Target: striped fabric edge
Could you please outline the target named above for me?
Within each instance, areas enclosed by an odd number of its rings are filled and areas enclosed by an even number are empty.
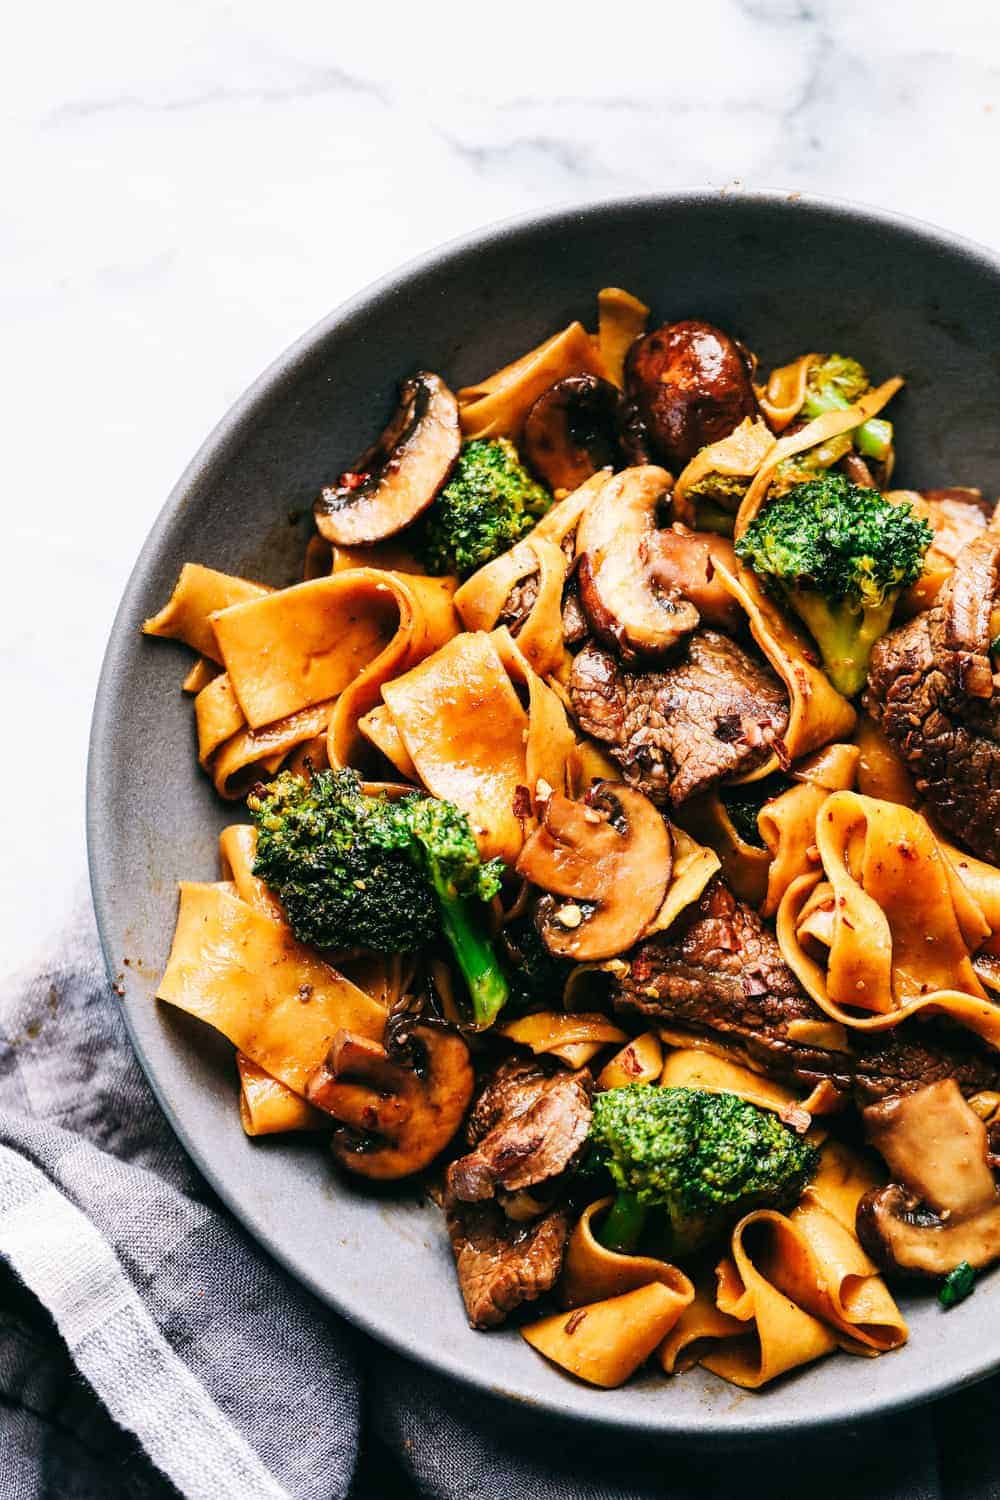
[[[34,1166],[7,1146],[0,1146],[0,1254],[49,1311],[75,1362],[114,1420],[137,1437],[151,1460],[188,1500],[289,1500],[289,1495],[162,1336],[137,1294],[110,1244],[84,1215]]]

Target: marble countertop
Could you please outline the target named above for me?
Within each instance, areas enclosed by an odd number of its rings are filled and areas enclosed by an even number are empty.
[[[995,168],[1000,140],[1000,42],[992,3],[913,1],[893,12],[846,0],[706,0],[685,9],[645,4],[624,9],[620,25],[510,0],[493,25],[448,2],[426,9],[182,0],[158,8],[98,0],[87,6],[23,7],[3,72],[4,233],[0,239],[4,336],[4,583],[0,593],[0,665],[10,758],[0,851],[0,964],[13,971],[50,943],[85,887],[83,796],[88,723],[103,647],[128,570],[163,499],[208,430],[257,373],[301,331],[358,288],[412,255],[491,219],[582,199],[691,186],[772,187],[845,196],[914,214],[1000,247]],[[16,764],[26,758],[45,795],[19,794]]]

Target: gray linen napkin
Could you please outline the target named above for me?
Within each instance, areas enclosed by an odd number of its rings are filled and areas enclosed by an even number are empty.
[[[938,1405],[818,1440],[755,1447],[741,1454],[628,1440],[545,1418],[449,1383],[373,1345],[316,1302],[254,1245],[214,1197],[175,1142],[130,1051],[114,994],[105,978],[89,907],[67,935],[57,962],[0,993],[0,1497],[4,1500],[155,1500],[180,1494],[193,1500],[406,1496],[605,1500],[662,1496],[678,1500],[752,1495],[966,1500],[1000,1497],[1000,1463],[994,1414],[1000,1383],[990,1382]]]

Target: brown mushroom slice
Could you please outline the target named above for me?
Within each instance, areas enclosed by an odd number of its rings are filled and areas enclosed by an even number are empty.
[[[599,781],[581,803],[554,792],[540,807],[541,823],[528,837],[517,862],[517,872],[547,893],[539,903],[537,919],[541,935],[549,951],[579,962],[604,960],[626,951],[636,942],[662,906],[671,871],[671,840],[662,816],[643,793],[617,782]]]
[[[869,1140],[882,1155],[896,1181],[867,1193],[857,1208],[857,1233],[866,1250],[884,1269],[917,1276],[944,1276],[963,1260],[979,1269],[1000,1256],[1000,1198],[989,1159],[989,1142],[985,1125],[970,1107],[954,1079],[946,1079],[903,1096],[894,1096],[862,1111]]]
[[[593,374],[567,376],[542,393],[529,410],[521,433],[521,454],[533,471],[552,489],[575,490],[600,469],[615,464],[618,454],[617,433],[621,395],[613,384]]]
[[[672,487],[671,476],[659,466],[645,465],[620,471],[606,482],[582,516],[576,535],[577,577],[581,601],[595,632],[607,643],[618,648],[624,659],[664,653],[698,626],[699,610],[676,590],[658,585],[651,559],[656,546],[658,514]]]
[[[422,1170],[446,1147],[460,1126],[473,1094],[474,1077],[467,1046],[458,1034],[429,1026],[417,1026],[409,1033],[415,1059],[413,1067],[394,1060],[381,1045],[343,1031],[336,1034],[325,1062],[311,1077],[305,1091],[309,1101],[348,1127],[334,1136],[331,1150],[340,1164],[352,1173],[377,1180],[399,1179]]]
[[[679,594],[693,605],[706,625],[734,634],[744,626],[746,617],[731,592],[721,581],[716,571],[716,564],[719,560],[730,573],[736,573],[738,567],[733,544],[729,539],[711,532],[693,531],[678,522],[672,527],[656,532],[649,545],[649,573],[655,585],[668,594]]]
[[[370,544],[394,535],[414,521],[429,506],[444,485],[459,453],[461,441],[456,398],[439,376],[428,372],[419,372],[402,385],[399,405],[392,419],[373,446],[334,485],[323,488],[313,507],[319,533],[336,546],[347,547]]]

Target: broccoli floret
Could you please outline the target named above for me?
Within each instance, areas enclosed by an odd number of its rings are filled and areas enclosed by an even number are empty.
[[[720,788],[719,795],[726,812],[740,838],[751,847],[763,849],[765,845],[758,828],[758,816],[765,803],[784,792],[793,783],[781,773],[775,773],[758,781]]]
[[[810,420],[832,410],[845,409],[855,403],[870,387],[869,376],[857,360],[837,354],[831,354],[809,371],[805,398],[800,413]],[[862,456],[881,461],[887,458],[893,439],[892,423],[873,417],[855,429],[852,438]]]
[[[974,1289],[975,1272],[969,1262],[962,1260],[945,1276],[938,1293],[938,1300],[943,1309],[949,1310],[970,1295]]]
[[[875,490],[853,484],[841,473],[831,473],[797,486],[767,505],[754,519],[736,545],[736,553],[800,614],[815,639],[832,682],[845,695],[854,696],[865,682],[872,645],[888,629],[898,594],[919,577],[934,532],[928,523],[914,515],[908,503],[893,504]]]
[[[618,1194],[598,1233],[607,1248],[631,1251],[646,1228],[659,1230],[669,1254],[684,1255],[714,1239],[751,1208],[764,1206],[787,1208],[795,1202],[818,1166],[818,1151],[769,1113],[733,1094],[645,1084],[634,1084],[596,1094],[590,1136],[594,1152],[611,1177]]]
[[[511,547],[528,532],[553,503],[548,489],[531,478],[520,462],[515,447],[508,439],[475,439],[464,445],[451,478],[415,529],[414,546],[429,570],[435,574],[456,573],[463,578]]]
[[[725,511],[730,511],[734,514],[739,508],[751,481],[751,476],[729,474],[716,470],[710,470],[685,488],[685,498],[694,500],[698,504],[709,504]]]
[[[254,871],[280,898],[296,938],[322,948],[362,948],[384,953],[410,953],[444,933],[468,988],[477,1025],[488,1026],[507,1000],[508,987],[478,908],[498,892],[502,870],[501,861],[482,863],[466,816],[452,804],[415,793],[391,802],[385,795],[365,795],[353,770],[300,775],[286,772],[248,797],[248,806],[259,833]]]

